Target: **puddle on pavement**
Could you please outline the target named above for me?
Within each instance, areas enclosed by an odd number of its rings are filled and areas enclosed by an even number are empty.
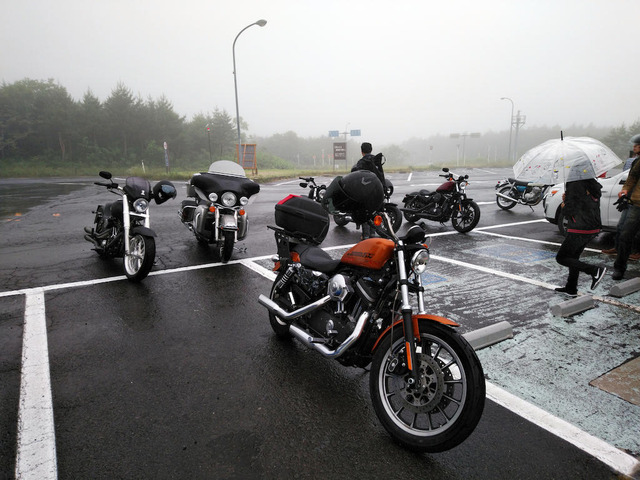
[[[31,209],[49,201],[51,199],[61,195],[65,195],[86,187],[89,183],[76,183],[59,181],[43,182],[20,181],[16,183],[0,183],[0,221],[13,221],[20,220],[21,216]]]

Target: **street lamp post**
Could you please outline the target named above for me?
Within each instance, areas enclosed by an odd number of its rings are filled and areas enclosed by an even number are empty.
[[[507,97],[501,97],[501,100],[508,100],[510,101],[512,106],[511,111],[510,122],[510,126],[509,147],[509,152],[508,156],[510,163],[513,159],[512,158],[511,150],[512,142],[513,122],[514,110],[514,104],[513,100]]]
[[[514,164],[517,157],[518,134],[521,126],[525,124],[526,119],[526,115],[521,115],[519,110],[513,120],[512,124],[515,125],[515,129],[514,152]]]
[[[244,28],[237,34],[235,38],[232,46],[233,62],[233,68],[234,82],[235,92],[236,114],[237,125],[238,139],[238,164],[243,164],[240,160],[241,135],[240,126],[240,120],[238,102],[237,77],[236,72],[235,45],[238,38],[244,31],[254,25],[257,25],[261,27],[265,26],[268,21],[261,19],[249,25]]]

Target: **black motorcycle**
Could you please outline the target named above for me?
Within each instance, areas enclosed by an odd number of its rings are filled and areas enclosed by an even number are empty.
[[[397,231],[400,227],[402,223],[402,213],[397,205],[391,202],[391,197],[393,193],[394,189],[393,183],[389,180],[385,178],[384,195],[385,200],[382,206],[381,211],[385,213],[389,216],[394,231]],[[333,217],[334,221],[337,226],[344,226],[353,221],[352,216],[347,213],[334,214]]]
[[[499,207],[504,210],[508,210],[512,208],[517,204],[526,205],[532,208],[540,203],[546,194],[551,185],[538,184],[532,182],[520,181],[514,178],[500,180],[495,187],[496,191],[496,202]]]
[[[149,205],[152,198],[158,205],[176,196],[176,189],[171,182],[164,180],[159,182],[152,188],[150,182],[140,177],[126,177],[124,187],[114,182],[110,172],[102,171],[98,174],[110,182],[93,182],[97,185],[105,187],[111,192],[120,195],[121,199],[113,203],[98,205],[95,212],[94,227],[85,227],[85,239],[91,242],[99,256],[105,258],[122,258],[126,276],[130,281],[139,282],[147,276],[154,263],[156,249],[155,240],[156,234],[150,227]]]
[[[299,185],[303,188],[309,188],[308,198],[320,203],[322,200],[327,187],[323,184],[319,185],[315,182],[315,177],[299,177],[300,180],[304,180]]]
[[[192,231],[199,242],[214,245],[221,262],[225,263],[229,261],[232,255],[235,243],[245,238],[248,232],[248,214],[244,208],[249,202],[250,197],[260,192],[260,186],[246,177],[243,167],[233,161],[221,160],[211,163],[208,172],[194,174],[187,185],[187,199],[182,202],[178,215],[183,224]]]
[[[465,190],[468,184],[468,175],[455,175],[446,168],[442,168],[444,174],[439,174],[447,180],[433,192],[425,189],[407,194],[403,200],[404,207],[402,210],[406,219],[412,223],[422,219],[436,221],[443,224],[450,220],[455,230],[461,233],[467,233],[477,226],[480,218],[480,209],[476,202],[467,197]]]

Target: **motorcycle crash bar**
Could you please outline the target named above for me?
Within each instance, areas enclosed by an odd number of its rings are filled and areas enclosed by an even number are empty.
[[[346,340],[339,345],[335,350],[331,350],[305,331],[294,325],[289,325],[289,330],[292,335],[307,346],[314,349],[326,357],[333,358],[338,358],[350,347],[352,343],[358,339],[369,319],[369,312],[364,312],[359,318],[353,331]],[[276,303],[272,301],[264,295],[260,295],[258,301],[272,313],[286,321],[291,320],[314,310],[322,306],[330,300],[331,296],[326,296],[306,306],[292,312],[287,312],[281,309]]]

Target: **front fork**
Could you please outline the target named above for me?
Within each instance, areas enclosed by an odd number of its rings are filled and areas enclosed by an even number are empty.
[[[419,366],[417,362],[415,335],[420,333],[416,331],[417,327],[417,321],[415,327],[413,322],[412,309],[409,299],[409,295],[408,276],[406,271],[404,245],[402,241],[399,241],[397,254],[398,260],[398,268],[401,298],[402,303],[401,308],[403,319],[403,326],[407,367],[410,372],[410,376],[408,382],[410,386],[419,386]],[[419,308],[422,313],[424,310],[424,300],[422,294],[418,295]]]
[[[130,216],[133,215],[144,219],[144,225],[146,228],[150,228],[149,208],[145,213],[141,214],[136,212],[132,214],[129,207],[128,199],[126,194],[122,196],[123,208],[124,241],[124,248],[126,256],[130,255],[130,235],[131,223]]]

